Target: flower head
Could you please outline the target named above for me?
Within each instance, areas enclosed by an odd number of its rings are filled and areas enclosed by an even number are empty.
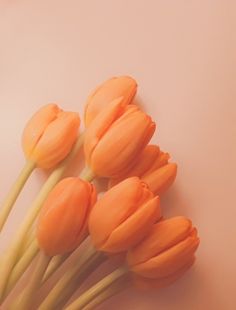
[[[177,165],[174,163],[169,163],[149,173],[145,174],[142,178],[143,181],[148,184],[149,187],[153,193],[157,195],[161,195],[163,193],[174,183],[177,173]]]
[[[89,230],[92,241],[97,248],[102,251],[114,253],[125,251],[136,244],[145,237],[154,223],[160,219],[161,215],[159,202],[159,198],[154,196],[152,192],[148,188],[139,178],[134,177],[125,180],[112,188],[105,193],[103,197],[98,200],[93,209],[90,215],[89,222]]]
[[[125,171],[131,165],[138,155],[144,149],[151,138],[155,130],[155,124],[150,117],[133,105],[123,107],[122,102],[122,98],[118,98],[109,104],[110,105],[99,114],[87,130],[84,145],[85,155],[87,163],[95,175],[105,177],[115,177]]]
[[[137,88],[137,84],[135,80],[131,77],[127,76],[122,76],[118,77],[115,77],[108,80],[94,90],[87,100],[84,117],[86,127],[88,127],[99,113],[111,102],[115,99],[122,97],[122,105],[125,106],[131,103],[132,100],[136,93]]]
[[[185,271],[187,267],[193,263],[195,252],[199,244],[199,239],[197,235],[197,230],[192,225],[191,221],[184,217],[175,217],[170,219],[162,221],[153,225],[152,229],[148,235],[135,247],[128,252],[127,259],[128,264],[133,273],[146,279],[154,279],[157,283],[162,281],[164,279],[167,284],[169,280],[174,279]]]
[[[39,167],[47,169],[52,168],[55,166],[67,156],[72,148],[77,136],[80,123],[80,119],[78,114],[73,112],[64,112],[55,104],[48,104],[37,111],[28,122],[24,130],[22,138],[22,146],[27,159],[34,161],[37,165]]]
[[[50,193],[43,206],[39,219],[37,227],[37,239],[40,247],[48,256],[52,256],[66,253],[75,249],[87,234],[88,230],[87,227],[88,217],[93,206],[96,201],[96,194],[94,186],[89,183],[78,178],[66,178],[59,182]]]
[[[123,171],[121,175],[120,174],[117,178],[113,178],[109,180],[109,188],[129,177],[136,176],[143,178],[144,175],[148,175],[152,172],[167,164],[170,157],[168,153],[162,152],[158,146],[156,145],[147,145],[141,153],[137,158],[137,159],[133,164],[128,167],[127,171]]]

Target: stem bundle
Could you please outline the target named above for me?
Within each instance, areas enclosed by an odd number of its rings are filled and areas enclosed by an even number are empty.
[[[77,263],[71,269],[67,271],[57,283],[52,290],[48,295],[40,306],[39,310],[55,309],[60,306],[60,307],[64,306],[75,291],[89,275],[92,271],[96,269],[106,258],[102,253],[98,252],[91,245],[82,256],[80,256]]]
[[[108,288],[119,280],[120,280],[127,275],[128,270],[124,267],[120,267],[113,272],[107,276],[105,277],[100,281],[89,289],[84,293],[70,305],[65,309],[68,310],[81,310],[90,303],[93,299],[97,298],[100,294],[105,292]],[[105,293],[109,295],[110,292]]]

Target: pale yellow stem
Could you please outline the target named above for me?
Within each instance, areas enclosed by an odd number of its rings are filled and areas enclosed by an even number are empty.
[[[5,299],[11,291],[15,286],[20,278],[27,269],[35,257],[39,252],[39,248],[36,240],[34,238],[34,240],[31,244],[27,250],[15,266],[12,272],[8,282],[6,291],[4,297]]]
[[[7,195],[1,207],[0,216],[0,232],[1,232],[13,207],[15,202],[19,195],[21,191],[32,172],[35,168],[35,163],[31,161],[27,161],[24,166],[21,172],[14,183]]]
[[[127,275],[128,270],[124,267],[120,267],[113,272],[107,276],[105,277],[100,281],[89,289],[78,298],[71,304],[67,307],[66,306],[65,310],[82,310],[87,305],[95,298],[101,293],[105,291],[108,288],[114,283],[119,280],[123,277]]]
[[[43,204],[49,193],[62,177],[67,167],[76,156],[81,147],[83,143],[83,134],[78,139],[71,152],[65,160],[61,162],[57,168],[53,171],[41,189],[28,212],[26,217],[20,227],[17,231],[17,234],[13,242],[5,253],[1,261],[0,270],[1,277],[0,278],[0,300],[2,303],[5,292],[9,276],[20,252],[22,246],[29,230],[34,222]]]
[[[46,271],[42,281],[42,283],[45,283],[56,271],[63,263],[71,254],[72,253],[67,253],[67,254],[55,256],[50,263],[47,270]]]
[[[32,308],[33,299],[36,292],[39,288],[41,284],[42,278],[45,272],[50,261],[51,257],[46,256],[43,252],[40,252],[40,255],[37,263],[35,267],[34,272],[31,277],[28,284],[23,292],[23,293],[10,307],[11,310],[31,310]]]
[[[29,231],[26,238],[25,239],[23,248],[21,256],[22,254],[23,256],[23,253],[27,251],[27,250],[34,240],[35,238],[35,228],[36,227],[32,226]]]
[[[63,306],[74,293],[75,286],[78,288],[91,272],[96,269],[98,265],[99,265],[106,259],[104,255],[96,251],[92,245],[79,257],[77,264],[66,272],[62,277],[56,284],[52,290],[48,295],[41,305],[39,306],[38,310],[42,310],[57,309],[57,308],[61,309]]]
[[[117,283],[115,282],[109,287],[98,295],[93,299],[84,307],[83,306],[83,310],[92,310],[108,299],[126,289],[128,286],[129,281],[124,281],[127,279],[123,278],[122,278],[120,282],[118,279]]]

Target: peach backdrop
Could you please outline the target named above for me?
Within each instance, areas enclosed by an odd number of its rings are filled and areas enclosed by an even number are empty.
[[[235,183],[236,167],[235,163],[236,153],[236,70],[236,4],[234,0],[177,1],[145,0],[97,0],[92,1],[72,0],[0,0],[0,131],[1,151],[0,196],[1,200],[24,163],[20,142],[22,129],[27,119],[40,105],[54,101],[68,109],[83,111],[84,102],[90,90],[103,80],[114,75],[127,74],[134,76],[139,84],[138,101],[157,122],[158,130],[153,140],[171,153],[173,158],[179,165],[179,174],[175,185],[162,199],[163,212],[166,216],[183,214],[192,218],[199,229],[201,244],[196,265],[177,283],[162,291],[140,294],[131,289],[105,303],[98,309],[129,310],[199,310],[236,310],[236,224]],[[42,172],[35,172],[18,202],[18,208],[14,211],[1,239],[0,246],[3,250],[38,189],[44,178]]]

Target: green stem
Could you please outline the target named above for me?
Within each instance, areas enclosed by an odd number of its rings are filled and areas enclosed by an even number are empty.
[[[0,215],[0,232],[1,232],[13,207],[15,202],[19,195],[21,191],[32,172],[35,168],[35,163],[31,161],[27,161],[24,166],[21,172],[14,183],[7,195],[2,205]]]
[[[1,261],[0,270],[1,277],[0,278],[0,300],[2,303],[5,291],[9,277],[23,245],[28,232],[35,220],[43,204],[49,193],[62,177],[67,167],[72,161],[75,158],[83,143],[83,134],[78,139],[71,152],[64,161],[62,161],[59,165],[51,174],[41,189],[29,210],[27,215],[20,227],[17,231],[17,235],[3,257]]]
[[[120,267],[113,272],[107,276],[105,277],[100,281],[89,289],[71,304],[67,307],[66,306],[65,310],[81,310],[87,305],[95,298],[98,296],[108,288],[114,283],[119,280],[123,277],[127,275],[128,270],[124,267]]]
[[[78,262],[75,266],[66,272],[63,276],[57,283],[40,306],[39,306],[38,310],[61,309],[73,294],[76,288],[78,288],[88,276],[91,272],[95,270],[106,258],[102,253],[96,251],[93,246],[90,246],[84,254],[79,256]]]
[[[39,258],[39,259],[35,267],[34,272],[32,276],[28,285],[23,292],[23,293],[17,300],[15,304],[14,302],[10,308],[12,310],[31,310],[32,308],[32,304],[35,293],[39,288],[41,284],[42,278],[45,272],[50,261],[51,257],[46,256],[43,252],[41,252]]]
[[[125,278],[121,278],[121,280],[113,283],[107,289],[103,291],[93,299],[84,307],[83,306],[83,310],[92,310],[96,307],[102,303],[106,300],[119,293],[127,288],[130,283],[128,282],[130,281],[125,281]]]
[[[42,283],[45,283],[56,271],[63,263],[71,254],[72,253],[67,253],[67,254],[55,256],[50,263],[47,270],[46,271],[42,281]]]
[[[5,299],[11,291],[15,286],[20,278],[29,266],[30,264],[39,252],[39,248],[36,240],[34,240],[31,244],[27,250],[15,266],[13,270],[9,279],[4,297]]]

